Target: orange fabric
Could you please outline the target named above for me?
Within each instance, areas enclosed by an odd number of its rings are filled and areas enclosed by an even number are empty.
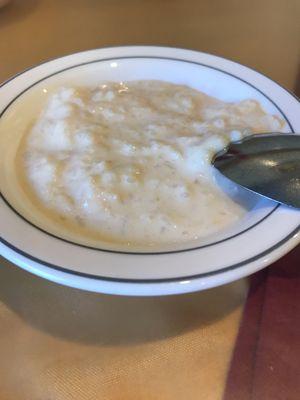
[[[88,49],[108,46],[142,44],[149,45],[162,45],[188,48],[215,54],[229,58],[258,69],[292,90],[295,88],[299,66],[299,24],[300,4],[299,0],[256,0],[239,2],[235,0],[167,0],[89,0],[11,0],[11,3],[0,10],[0,53],[1,57],[0,82],[23,69],[51,58]]]
[[[68,288],[38,278],[1,259],[0,272],[0,400],[37,400],[44,399],[67,400],[128,400],[221,399],[232,352],[238,329],[243,303],[247,290],[247,284],[245,280],[203,292],[178,296],[150,298],[135,298],[101,295]]]

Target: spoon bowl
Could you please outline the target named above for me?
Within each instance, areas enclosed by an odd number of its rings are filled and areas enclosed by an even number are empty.
[[[283,204],[300,209],[300,135],[293,134],[271,133],[247,136],[241,141],[232,143],[214,157],[213,164],[221,173],[231,180],[247,189]]]

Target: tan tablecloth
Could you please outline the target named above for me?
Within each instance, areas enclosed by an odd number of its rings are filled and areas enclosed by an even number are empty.
[[[90,400],[94,399],[109,400],[167,400],[182,399],[186,400],[205,399],[217,400],[222,398],[229,363],[235,340],[247,286],[244,280],[212,290],[187,295],[155,298],[135,298],[100,295],[68,288],[48,282],[21,270],[2,259],[0,269],[0,400]]]
[[[0,81],[23,69],[50,58],[92,48],[115,45],[138,44],[152,44],[191,48],[227,57],[256,68],[289,88],[294,89],[299,71],[300,0],[225,0],[68,0],[12,0],[11,4],[0,11]]]

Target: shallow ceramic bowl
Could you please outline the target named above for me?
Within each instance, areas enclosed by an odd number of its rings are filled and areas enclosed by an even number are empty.
[[[50,61],[21,73],[3,84],[0,90],[1,199],[0,204],[1,238],[0,249],[3,256],[24,269],[52,281],[82,289],[105,293],[133,295],[157,295],[181,293],[206,289],[241,278],[267,266],[292,249],[299,241],[300,212],[249,194],[242,198],[248,210],[245,218],[226,231],[197,242],[187,243],[173,247],[165,247],[150,253],[139,251],[132,252],[102,243],[87,246],[84,242],[77,242],[57,227],[45,224],[22,198],[15,185],[17,181],[12,167],[22,125],[28,109],[35,107],[34,98],[43,103],[48,88],[58,85],[95,84],[108,80],[123,81],[142,79],[157,79],[179,84],[185,84],[226,101],[236,101],[248,98],[258,99],[266,111],[280,116],[286,120],[286,132],[300,132],[300,103],[293,95],[268,78],[246,67],[226,59],[203,53],[173,48],[135,46],[98,49],[75,54]]]

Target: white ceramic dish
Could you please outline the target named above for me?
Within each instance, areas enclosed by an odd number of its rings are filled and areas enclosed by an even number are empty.
[[[188,85],[224,100],[233,101],[248,98],[258,99],[266,110],[281,116],[287,123],[287,131],[300,132],[300,103],[293,95],[268,78],[244,66],[222,58],[198,52],[173,48],[133,46],[98,49],[71,55],[50,61],[21,73],[3,84],[0,90],[1,193],[0,208],[1,234],[1,254],[17,265],[35,274],[59,283],[83,289],[99,292],[130,295],[159,295],[181,293],[205,289],[229,282],[248,275],[268,265],[285,254],[299,242],[300,212],[259,198],[254,199],[245,219],[241,223],[222,234],[198,243],[189,244],[176,248],[163,249],[155,254],[118,252],[117,248],[103,248],[100,243],[98,248],[91,248],[73,243],[55,231],[46,229],[14,198],[7,182],[11,172],[4,163],[4,154],[7,150],[2,139],[5,135],[5,125],[8,117],[14,121],[22,121],[22,105],[26,105],[33,91],[41,91],[54,84],[86,84],[109,80],[157,79]],[[14,141],[15,130],[11,134],[10,141]]]

